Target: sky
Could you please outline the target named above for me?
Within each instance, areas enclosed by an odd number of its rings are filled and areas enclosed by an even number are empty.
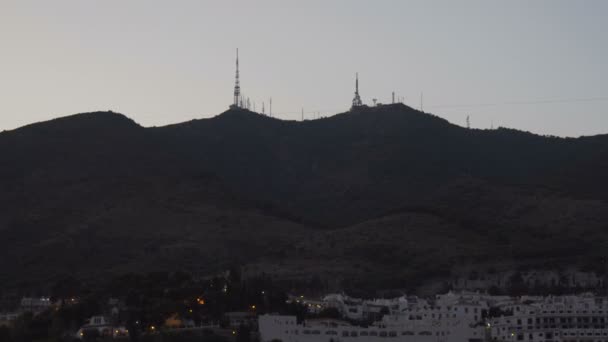
[[[50,1],[0,0],[0,131],[71,114],[108,109],[125,114],[143,126],[157,126],[214,116],[226,110],[233,100],[235,50],[239,47],[242,92],[254,102],[259,112],[272,96],[274,116],[288,120],[300,119],[302,108],[307,118],[331,115],[349,110],[353,96],[355,72],[359,73],[362,101],[390,103],[392,91],[407,104],[464,126],[468,115],[473,128],[510,127],[546,135],[575,136],[608,133],[608,0],[499,1],[307,0],[206,1],[106,0],[56,0]]]

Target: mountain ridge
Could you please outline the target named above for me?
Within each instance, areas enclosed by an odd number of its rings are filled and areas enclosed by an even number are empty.
[[[53,269],[88,274],[78,253],[84,253],[94,263],[98,256],[85,253],[78,243],[106,258],[100,268],[112,272],[167,268],[176,263],[191,271],[212,271],[213,267],[197,267],[197,261],[222,267],[235,263],[254,263],[258,260],[285,261],[301,267],[301,260],[309,260],[311,269],[327,260],[326,276],[360,277],[361,270],[344,265],[363,265],[389,283],[423,278],[420,264],[438,263],[431,275],[444,274],[459,263],[484,260],[542,264],[542,260],[567,260],[568,254],[577,253],[576,262],[591,263],[598,255],[608,228],[601,224],[608,209],[608,135],[574,138],[547,137],[510,129],[482,130],[463,128],[430,114],[399,104],[364,108],[317,120],[285,121],[244,110],[229,110],[217,116],[159,127],[143,127],[120,113],[98,112],[75,115],[0,133],[0,230],[7,238],[0,246],[7,254],[0,266],[11,271],[6,274],[32,280],[24,271],[53,279]],[[340,232],[379,232],[371,244],[354,236],[337,242]],[[525,242],[535,248],[509,248],[521,255],[500,255],[500,249]],[[445,261],[432,244],[454,244]],[[68,247],[54,259],[43,260],[42,256],[66,243]],[[336,241],[333,249],[326,246],[322,239]],[[285,274],[302,274],[286,266]],[[229,254],[236,243],[242,251]],[[126,242],[112,246],[117,236]],[[385,252],[404,246],[404,252]],[[188,246],[186,255],[177,246]],[[429,240],[425,231],[434,232]],[[528,242],[526,233],[534,234]]]

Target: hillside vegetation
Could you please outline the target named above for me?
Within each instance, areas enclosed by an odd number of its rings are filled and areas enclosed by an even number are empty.
[[[70,274],[90,279],[112,273],[177,269],[205,274],[238,264],[286,278],[309,278],[316,273],[331,282],[363,282],[379,287],[397,287],[448,276],[455,265],[476,264],[491,267],[518,267],[523,265],[595,267],[606,249],[608,225],[608,135],[570,139],[546,137],[509,129],[475,130],[455,126],[442,119],[399,104],[362,109],[312,121],[281,121],[244,110],[231,110],[217,116],[164,127],[143,128],[123,115],[110,112],[79,114],[0,133],[0,251],[1,285],[38,284]]]

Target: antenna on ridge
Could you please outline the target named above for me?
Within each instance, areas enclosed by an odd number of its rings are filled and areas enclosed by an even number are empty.
[[[233,108],[236,108],[243,107],[243,100],[241,94],[240,86],[239,67],[239,60],[238,47],[236,50],[236,70],[235,81],[234,92],[233,97],[234,95],[233,104],[229,107]]]
[[[266,103],[262,102],[262,114],[265,115],[265,104]]]
[[[270,97],[269,102],[269,116],[272,117],[272,97]]]
[[[471,116],[467,115],[466,120],[467,129],[470,129],[470,117]]]
[[[353,108],[362,106],[363,104],[359,94],[359,90],[358,73],[356,73],[355,93],[352,103],[352,105],[351,109]]]
[[[301,115],[301,121],[304,121],[304,109],[302,106]]]

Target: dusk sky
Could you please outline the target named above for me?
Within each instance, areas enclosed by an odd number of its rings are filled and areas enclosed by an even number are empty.
[[[309,118],[315,113],[328,116],[348,110],[353,96],[355,72],[359,72],[361,97],[369,105],[374,97],[387,104],[393,91],[411,107],[420,108],[420,93],[424,92],[424,109],[461,126],[469,114],[473,128],[503,126],[545,134],[572,136],[608,133],[608,1],[356,1],[352,0],[264,1],[67,1],[0,0],[0,131],[61,116],[97,110],[113,110],[124,114],[145,126],[156,126],[214,116],[226,110],[233,98],[235,48],[240,50],[242,92],[254,101],[258,110],[272,96],[275,115],[282,119],[299,119],[302,107]]]

